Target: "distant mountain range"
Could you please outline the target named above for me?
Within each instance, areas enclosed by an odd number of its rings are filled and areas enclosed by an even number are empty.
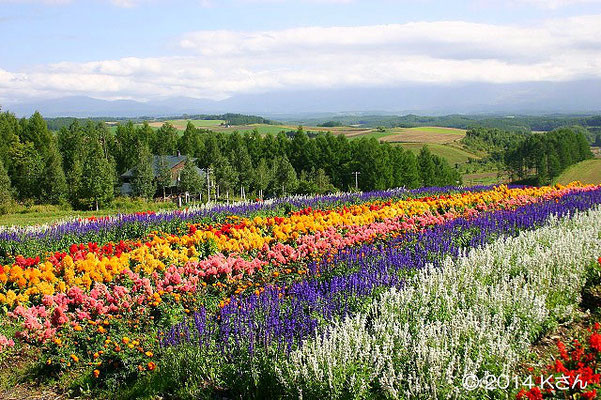
[[[331,113],[395,113],[399,114],[414,113],[424,115],[439,115],[455,113],[536,114],[561,113],[601,113],[601,80],[583,80],[570,82],[542,82],[511,84],[485,84],[477,83],[458,85],[412,85],[390,88],[364,88],[271,92],[267,93],[238,95],[219,101],[182,97],[165,98],[144,102],[129,100],[107,101],[84,96],[59,98],[25,103],[3,103],[3,109],[13,112],[19,116],[27,116],[38,110],[46,117],[70,116],[77,117],[156,117],[189,114],[208,114],[233,112],[259,115],[274,118],[304,114]]]

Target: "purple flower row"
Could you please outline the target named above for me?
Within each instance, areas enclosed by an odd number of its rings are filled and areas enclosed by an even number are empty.
[[[379,199],[401,198],[422,196],[459,191],[476,191],[489,190],[490,186],[476,186],[471,188],[449,187],[434,187],[411,190],[397,189],[360,193],[347,193],[308,197],[300,196],[281,198],[264,202],[244,203],[229,205],[214,205],[210,207],[146,214],[142,213],[120,214],[107,218],[92,220],[76,220],[40,227],[12,227],[8,229],[0,230],[0,263],[8,263],[13,256],[20,255],[32,257],[45,252],[63,251],[74,243],[96,242],[100,244],[129,239],[142,238],[150,232],[156,230],[173,233],[186,229],[186,224],[204,221],[220,221],[229,215],[247,216],[257,214],[280,215],[289,211],[308,207],[317,208],[330,208],[342,205],[362,203]]]
[[[309,265],[309,277],[286,288],[270,286],[261,294],[235,298],[215,315],[202,308],[190,319],[174,326],[166,332],[161,333],[161,346],[172,346],[184,343],[196,343],[201,349],[220,352],[226,359],[234,361],[238,357],[253,356],[258,351],[275,357],[284,355],[301,344],[304,339],[319,333],[322,327],[357,311],[377,290],[403,286],[403,277],[412,270],[423,268],[428,263],[438,266],[440,261],[447,256],[457,257],[464,249],[481,246],[503,236],[517,235],[521,230],[534,229],[545,224],[550,216],[566,217],[575,212],[588,209],[601,204],[601,189],[588,192],[569,194],[558,200],[531,204],[512,211],[502,210],[484,214],[472,219],[460,218],[424,231],[410,234],[381,243],[359,246],[337,254],[329,260]],[[316,276],[315,271],[320,271],[321,276]]]

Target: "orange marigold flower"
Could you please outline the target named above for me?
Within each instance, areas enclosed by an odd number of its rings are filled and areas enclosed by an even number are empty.
[[[149,371],[153,371],[156,367],[156,365],[153,361],[147,363],[147,368]]]
[[[72,360],[76,363],[80,360],[79,359],[75,354],[71,354],[70,356]]]
[[[122,343],[124,344],[128,344],[130,340],[128,337],[123,337],[122,339]]]
[[[73,329],[76,331],[81,331],[84,329],[79,325],[75,325]]]
[[[97,369],[96,368],[93,372],[93,374],[94,378],[98,378],[100,374],[100,371]]]
[[[153,355],[154,354],[150,351],[146,351],[144,354],[148,357],[152,357]]]

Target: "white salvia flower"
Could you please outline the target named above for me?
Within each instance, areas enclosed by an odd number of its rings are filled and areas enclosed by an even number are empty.
[[[587,266],[601,254],[601,208],[576,214],[570,219],[551,218],[546,226],[533,231],[527,231],[514,238],[502,238],[482,248],[469,250],[456,260],[446,258],[441,269],[427,268],[414,276],[403,290],[390,289],[382,294],[365,313],[349,318],[328,328],[327,335],[308,341],[277,368],[277,375],[282,385],[293,395],[330,398],[365,398],[374,390],[388,398],[474,398],[505,396],[500,390],[497,395],[480,389],[469,393],[462,386],[462,378],[468,374],[475,374],[481,378],[485,372],[510,375],[516,365],[527,354],[531,341],[539,335],[547,322],[569,319],[580,300],[580,293],[585,284]]]

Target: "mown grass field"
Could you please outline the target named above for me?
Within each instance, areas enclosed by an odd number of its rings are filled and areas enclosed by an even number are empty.
[[[502,177],[499,177],[498,172],[483,172],[481,173],[464,174],[462,178],[463,178],[463,184],[468,186],[483,185],[493,185],[502,183],[503,179]]]
[[[578,180],[584,183],[597,184],[601,184],[601,159],[597,159],[585,160],[568,168],[557,178],[556,182],[563,184]]]
[[[432,153],[445,159],[452,165],[456,163],[462,164],[467,163],[469,158],[475,159],[479,159],[480,157],[457,147],[445,144],[433,143],[401,143],[400,145],[404,148],[410,150],[416,154],[418,154],[424,145],[427,145],[429,149]]]
[[[390,131],[390,134],[382,138],[382,141],[390,142],[413,143],[435,143],[440,144],[451,143],[462,139],[465,135],[465,130],[449,128],[429,127],[419,127],[415,128],[397,128]]]

